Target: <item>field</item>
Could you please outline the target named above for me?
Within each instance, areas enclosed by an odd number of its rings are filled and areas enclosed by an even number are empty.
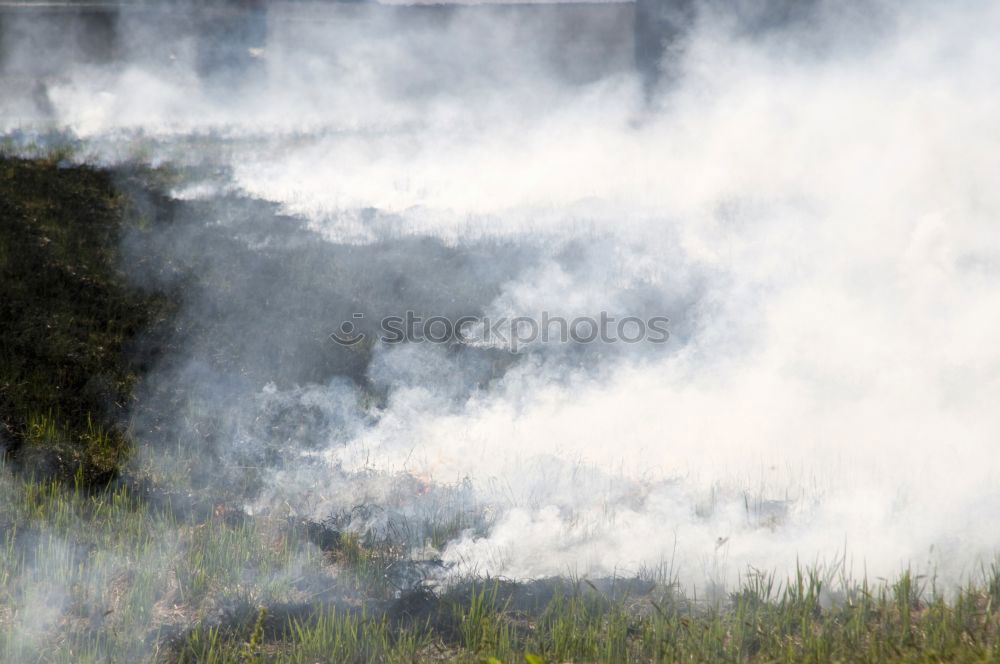
[[[115,172],[70,164],[59,153],[0,160],[0,271],[4,292],[0,322],[0,408],[6,452],[0,478],[0,660],[7,662],[624,662],[996,661],[1000,656],[1000,566],[986,566],[962,589],[939,587],[934,577],[907,573],[892,579],[851,578],[842,566],[803,566],[790,579],[747,568],[738,586],[697,597],[667,562],[622,578],[561,577],[522,582],[485,576],[445,577],[435,553],[466,530],[486,527],[489,517],[449,503],[423,519],[395,519],[379,530],[354,528],[356,512],[378,508],[362,504],[318,522],[286,510],[252,515],[243,506],[256,481],[216,482],[204,478],[203,438],[156,446],[136,437],[132,424],[138,412],[154,423],[164,402],[143,402],[134,389],[178,340],[171,330],[183,279],[169,287],[141,288],[124,279],[119,248],[123,232],[162,225],[163,188],[178,176],[168,170],[124,165]],[[395,478],[396,491],[421,495],[436,490],[419,477]]]
[[[660,662],[995,661],[999,653],[1000,569],[986,569],[980,582],[946,599],[934,590],[932,580],[903,576],[897,580],[841,585],[844,580],[824,579],[806,570],[796,578],[779,580],[765,574],[750,576],[740,590],[712,602],[684,596],[661,570],[635,579],[599,580],[555,579],[516,584],[497,579],[474,579],[437,593],[418,588],[398,596],[391,581],[394,566],[402,562],[389,545],[342,533],[321,548],[309,545],[308,527],[216,515],[188,522],[151,507],[125,489],[89,491],[53,482],[6,478],[4,487],[3,628],[0,650],[5,661],[362,662],[454,661],[459,662]],[[824,602],[824,590],[842,587]]]
[[[416,0],[144,3],[0,3],[0,663],[97,662],[462,662],[488,664],[663,662],[1000,662],[1000,278],[999,4],[988,0],[888,2],[881,0],[596,0]]]

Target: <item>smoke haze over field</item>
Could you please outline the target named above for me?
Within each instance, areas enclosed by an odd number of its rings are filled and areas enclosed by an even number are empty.
[[[456,500],[483,522],[439,551],[448,571],[530,578],[558,574],[607,575],[670,563],[686,585],[730,584],[750,566],[787,573],[799,562],[846,560],[855,575],[887,576],[909,565],[957,582],[1000,548],[1000,422],[994,413],[1000,392],[1000,190],[1000,92],[996,77],[1000,7],[984,0],[947,3],[818,3],[804,16],[778,20],[705,2],[689,30],[667,52],[669,76],[651,93],[635,70],[631,4],[572,10],[571,21],[550,7],[530,16],[502,8],[420,10],[320,5],[271,7],[263,40],[233,66],[207,68],[190,26],[121,13],[114,57],[89,61],[39,57],[45,26],[25,16],[5,21],[0,123],[10,145],[23,151],[53,130],[73,132],[80,158],[111,165],[131,160],[179,165],[174,219],[126,238],[127,270],[138,285],[188,284],[177,327],[183,355],[165,358],[140,392],[146,401],[182,394],[166,435],[138,419],[147,461],[190,429],[212,429],[211,474],[238,484],[246,467],[261,469],[246,507],[254,512],[288,510],[318,519],[361,503],[392,499],[407,516]],[[345,349],[327,338],[356,311],[372,321],[411,310],[425,316],[662,315],[671,319],[668,345],[535,344],[514,355],[502,349],[416,344]],[[402,499],[393,491],[413,478],[439,488]]]

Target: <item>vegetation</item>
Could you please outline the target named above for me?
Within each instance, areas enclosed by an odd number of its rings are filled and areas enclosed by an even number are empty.
[[[705,599],[686,594],[672,574],[657,569],[630,579],[548,579],[523,584],[501,579],[473,579],[441,585],[441,564],[411,559],[417,542],[437,549],[477,523],[466,514],[444,510],[433,521],[381,532],[350,530],[350,517],[317,524],[286,514],[249,515],[238,507],[240,497],[173,478],[168,482],[126,464],[134,445],[128,424],[134,388],[151,359],[133,352],[137,336],[171,320],[171,297],[130,287],[119,268],[118,237],[129,224],[145,224],[117,185],[130,174],[66,165],[59,154],[32,160],[0,158],[0,416],[8,457],[0,466],[0,662],[529,662],[908,662],[1000,660],[1000,564],[987,568],[967,587],[947,594],[930,579],[903,572],[895,581],[860,582],[808,569],[788,580],[750,569],[739,589]],[[168,449],[178,473],[191,472],[198,464],[195,448]]]
[[[684,596],[674,579],[651,573],[638,579],[594,580],[552,579],[523,584],[493,579],[470,581],[437,593],[419,585],[403,593],[380,592],[372,580],[385,574],[387,563],[359,554],[357,539],[346,536],[328,552],[311,545],[303,529],[286,520],[233,519],[220,512],[201,522],[185,521],[145,503],[124,488],[96,493],[52,481],[6,476],[0,489],[5,527],[0,554],[0,660],[13,662],[164,661],[201,662],[567,662],[659,662],[996,661],[1000,654],[1000,566],[984,569],[980,580],[947,599],[931,581],[905,573],[893,582],[830,585],[820,574],[805,571],[785,582],[763,573],[749,575],[737,592],[709,601]]]
[[[119,237],[126,219],[127,199],[116,191],[111,172],[85,167],[65,168],[59,152],[45,159],[0,158],[0,284],[4,285],[0,306],[0,442],[18,465],[70,477],[79,472],[89,483],[105,483],[114,476],[131,449],[126,418],[133,385],[141,368],[129,363],[126,352],[129,342],[166,315],[168,299],[127,287],[118,260]]]

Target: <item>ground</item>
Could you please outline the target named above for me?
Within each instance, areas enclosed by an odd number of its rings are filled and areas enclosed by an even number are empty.
[[[225,490],[189,483],[183,492],[135,460],[142,446],[129,424],[138,408],[154,414],[160,403],[138,403],[136,387],[152,365],[171,354],[169,329],[178,304],[175,291],[138,286],[126,278],[119,247],[124,231],[158,223],[171,172],[127,165],[113,171],[73,164],[61,153],[35,159],[0,158],[0,418],[5,456],[0,475],[0,660],[12,662],[160,661],[207,662],[546,662],[997,661],[1000,657],[1000,566],[987,569],[965,589],[944,591],[932,579],[904,574],[892,581],[839,579],[836,569],[806,570],[789,580],[749,570],[740,589],[707,597],[688,596],[670,570],[658,569],[627,579],[544,579],[528,582],[481,578],[433,584],[435,560],[412,560],[408,548],[389,536],[350,530],[347,518],[315,522],[288,516],[251,516]],[[459,515],[442,515],[429,545],[439,548],[467,525]],[[177,468],[191,468],[179,449]],[[419,478],[411,478],[413,490],[425,490]]]

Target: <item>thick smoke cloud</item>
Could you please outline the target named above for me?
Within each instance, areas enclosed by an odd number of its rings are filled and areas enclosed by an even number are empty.
[[[130,269],[138,284],[187,283],[177,347],[148,382],[144,399],[179,398],[170,436],[211,428],[212,477],[241,483],[245,467],[260,469],[245,500],[254,513],[287,509],[316,518],[363,503],[392,502],[404,518],[456,501],[482,521],[440,552],[448,572],[533,577],[563,573],[612,574],[669,563],[691,585],[731,583],[750,566],[787,573],[800,561],[840,562],[856,575],[886,576],[910,564],[956,582],[999,546],[995,401],[1000,390],[1000,355],[992,337],[998,321],[1000,98],[994,79],[1000,11],[990,2],[814,4],[808,12],[755,13],[704,4],[667,56],[669,76],[652,96],[632,66],[631,5],[576,11],[582,27],[567,40],[564,15],[552,7],[533,15],[497,8],[387,10],[353,6],[269,10],[266,40],[237,71],[202,71],[195,38],[170,38],[144,16],[122,16],[121,53],[109,63],[52,63],[40,86],[1,98],[5,128],[25,133],[68,127],[80,139],[82,155],[108,163],[137,158],[196,167],[173,191],[178,207],[171,224],[129,237]],[[326,336],[358,310],[371,321],[408,310],[428,315],[666,315],[672,320],[668,346],[535,346],[518,353],[460,345],[374,345],[357,352],[334,346]],[[31,47],[5,36],[9,68]],[[440,490],[400,497],[414,477]],[[155,463],[159,434],[141,422]]]

